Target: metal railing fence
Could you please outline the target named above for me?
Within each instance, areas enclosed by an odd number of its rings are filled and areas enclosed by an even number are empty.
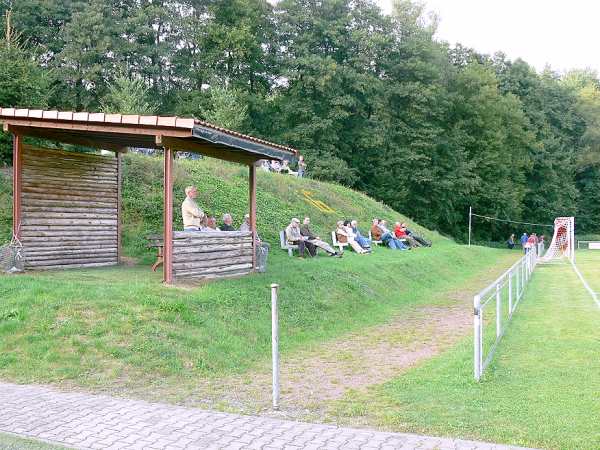
[[[475,380],[479,381],[492,359],[497,348],[518,305],[524,294],[525,289],[537,264],[538,256],[543,254],[544,248],[543,244],[539,244],[531,249],[511,267],[487,287],[474,296],[474,374]],[[488,313],[484,314],[485,308],[493,304],[495,308],[490,313],[490,319],[488,323],[495,324],[495,334],[485,334]]]

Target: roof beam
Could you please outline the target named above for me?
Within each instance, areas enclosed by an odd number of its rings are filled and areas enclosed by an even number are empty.
[[[162,136],[162,142],[163,146],[179,151],[199,153],[211,157],[236,163],[247,165],[253,165],[254,163],[262,158],[249,155],[240,151],[231,150],[226,148],[222,149],[206,144],[202,144],[184,139],[168,137]]]
[[[56,132],[50,129],[44,129],[9,125],[5,123],[5,127],[11,132],[19,135],[51,140],[53,141],[101,149],[110,150],[123,153],[127,151],[127,147],[122,145],[86,137]]]

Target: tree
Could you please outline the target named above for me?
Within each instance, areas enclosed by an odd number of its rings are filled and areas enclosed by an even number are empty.
[[[150,115],[155,114],[158,108],[157,104],[149,100],[149,91],[142,79],[134,80],[124,77],[118,77],[113,83],[108,86],[108,91],[105,97],[101,102],[103,111],[107,113],[135,114],[146,115]]]
[[[37,65],[34,54],[27,50],[17,36],[8,41],[0,39],[0,106],[5,107],[43,108],[47,106],[50,93],[50,84],[51,80],[50,73],[44,70]],[[12,156],[11,138],[6,134],[2,133],[0,139],[0,163],[9,163]]]

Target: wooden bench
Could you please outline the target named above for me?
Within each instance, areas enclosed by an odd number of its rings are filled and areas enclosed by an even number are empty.
[[[156,262],[152,266],[152,271],[155,272],[159,266],[163,264],[163,246],[164,248],[163,240],[163,236],[156,234],[145,236],[149,243],[145,246],[148,248],[157,248],[157,258]]]
[[[287,251],[289,256],[292,257],[293,255],[293,250],[298,250],[298,246],[297,245],[289,244],[286,239],[285,230],[281,230],[283,231],[280,231],[280,243],[281,249],[285,250]]]
[[[337,239],[336,232],[334,231],[331,232],[333,246],[339,248],[340,253],[343,253],[344,251],[344,247],[346,247],[350,244],[346,243],[340,243]]]

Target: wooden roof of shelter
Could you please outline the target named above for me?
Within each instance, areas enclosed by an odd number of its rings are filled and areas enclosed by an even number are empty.
[[[167,147],[177,151],[197,152],[208,156],[239,163],[251,164],[260,159],[291,160],[298,155],[297,150],[223,128],[192,118],[78,112],[51,111],[28,109],[0,108],[0,122],[4,123],[4,131],[22,135],[96,148],[125,152],[127,148],[160,148]]]

